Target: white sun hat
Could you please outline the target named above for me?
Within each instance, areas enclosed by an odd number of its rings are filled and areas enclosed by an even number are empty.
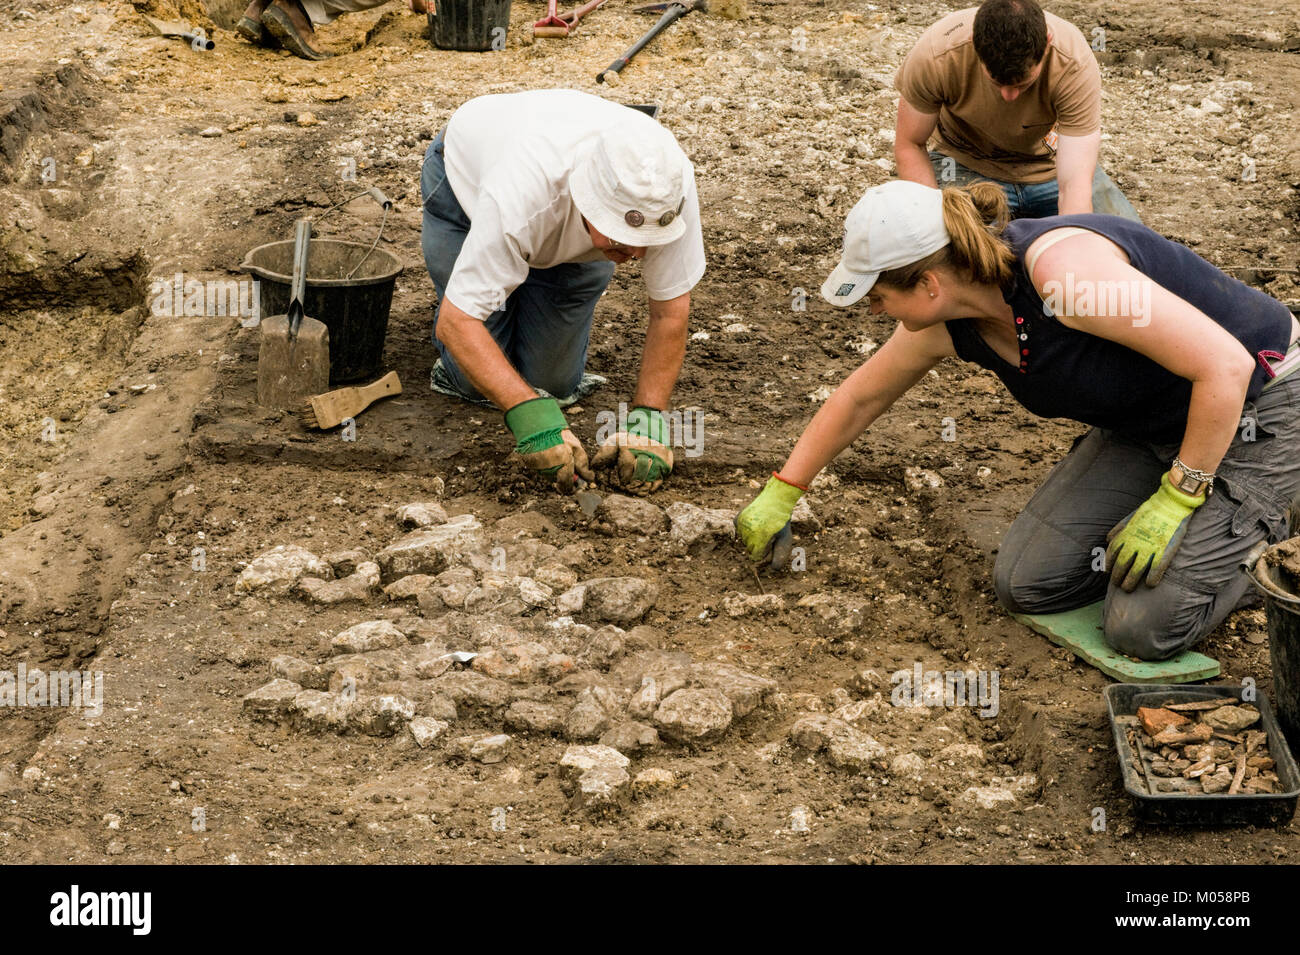
[[[690,162],[670,132],[651,118],[634,116],[601,130],[569,176],[570,195],[581,214],[600,232],[617,243],[633,247],[665,245],[684,235],[687,226],[680,215],[685,204],[685,183]]]
[[[896,180],[868,189],[846,217],[842,259],[822,286],[822,295],[832,306],[847,307],[855,304],[871,289],[881,272],[911,264],[941,249],[951,241],[943,222],[941,190],[910,181]]]

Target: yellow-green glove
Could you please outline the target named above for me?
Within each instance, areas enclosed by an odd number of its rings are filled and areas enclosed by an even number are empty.
[[[736,530],[751,560],[756,562],[772,556],[772,568],[779,569],[789,554],[791,537],[789,526],[791,515],[795,506],[804,493],[804,489],[783,480],[774,472],[761,492],[736,518]]]
[[[540,473],[553,482],[558,492],[572,494],[575,488],[575,475],[587,481],[594,479],[585,450],[568,428],[566,418],[554,398],[539,398],[517,404],[506,412],[505,421],[516,439],[515,456],[529,469]]]
[[[1147,586],[1153,587],[1159,584],[1185,536],[1192,515],[1208,497],[1187,495],[1173,487],[1167,473],[1161,476],[1160,488],[1131,514],[1108,533],[1107,563],[1111,570],[1111,582],[1131,593],[1144,578]]]

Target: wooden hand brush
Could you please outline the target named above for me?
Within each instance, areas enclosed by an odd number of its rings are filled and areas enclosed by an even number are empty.
[[[358,387],[346,387],[311,397],[296,414],[307,428],[332,429],[348,418],[354,418],[379,399],[400,394],[402,390],[397,371],[388,373],[373,383]]]

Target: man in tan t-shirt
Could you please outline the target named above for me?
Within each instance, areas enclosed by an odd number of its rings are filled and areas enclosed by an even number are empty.
[[[1100,73],[1092,49],[1076,26],[1052,14],[1045,14],[1033,0],[987,0],[978,7],[951,13],[925,31],[898,71],[894,82],[900,94],[894,150],[900,178],[932,186],[991,179],[1004,188],[1014,217],[1103,212],[1138,220],[1135,210],[1097,163],[1100,134]]]

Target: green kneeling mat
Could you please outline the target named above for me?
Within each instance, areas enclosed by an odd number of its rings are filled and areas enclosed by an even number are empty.
[[[1124,683],[1160,683],[1175,684],[1207,680],[1219,675],[1221,668],[1216,660],[1198,652],[1186,651],[1163,661],[1136,661],[1112,649],[1104,640],[1102,625],[1103,600],[1068,612],[1045,614],[1011,614],[1014,618],[1113,678]]]

